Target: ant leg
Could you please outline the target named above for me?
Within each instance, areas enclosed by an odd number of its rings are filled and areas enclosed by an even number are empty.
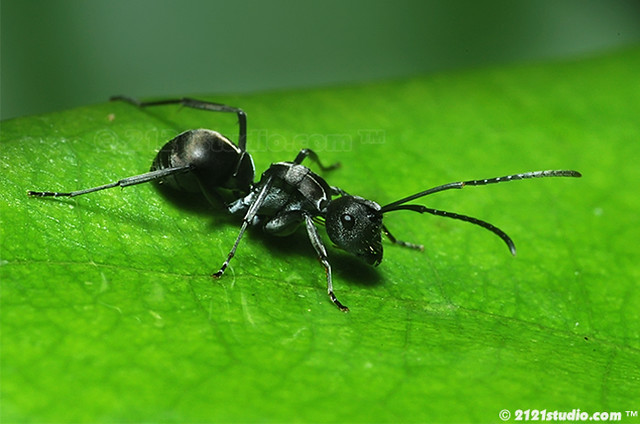
[[[231,260],[234,256],[241,239],[248,226],[248,221],[244,221],[242,225],[239,233],[234,244],[225,261],[221,267],[216,273],[212,274],[212,277],[217,279],[221,277],[228,266]]]
[[[345,196],[349,195],[346,191],[338,187],[332,186],[330,186],[331,194],[334,196]]]
[[[333,290],[331,267],[328,261],[326,249],[318,233],[311,216],[304,214],[306,227],[310,241],[317,253],[320,261],[325,269],[327,281],[327,288],[328,294],[333,303],[343,312],[347,312],[349,311],[348,307],[342,304],[336,297]]]
[[[325,166],[321,163],[317,154],[313,150],[305,148],[300,151],[296,157],[293,162],[296,164],[301,164],[306,157],[307,157],[318,165],[322,171],[330,171],[336,169],[340,167],[340,163],[337,162],[329,166]]]
[[[243,219],[243,223],[241,227],[240,231],[232,248],[228,254],[226,260],[218,271],[211,276],[214,278],[220,278],[223,274],[234,256],[238,246],[246,230],[257,214],[272,186],[272,180],[270,177],[266,182],[258,194],[257,198],[250,205]]]
[[[122,179],[115,182],[91,188],[70,192],[59,192],[37,191],[28,191],[28,196],[37,197],[72,197],[115,187],[124,187],[143,183],[162,178],[171,175],[189,172],[191,169],[190,165],[181,167],[167,168],[153,171],[143,174]]]
[[[186,98],[170,99],[155,101],[141,102],[133,98],[125,96],[114,96],[109,99],[113,101],[120,100],[139,107],[178,104],[186,107],[209,111],[235,113],[238,118],[239,131],[238,146],[243,153],[246,151],[247,123],[246,113],[242,109],[218,103],[199,100],[191,98]]]
[[[424,246],[420,244],[416,244],[396,239],[390,232],[387,227],[383,224],[382,229],[383,233],[388,237],[391,242],[391,243],[396,244],[402,247],[410,248],[411,249],[420,251],[424,251]]]

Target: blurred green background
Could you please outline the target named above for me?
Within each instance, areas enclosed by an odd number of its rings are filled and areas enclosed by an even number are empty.
[[[217,1],[118,0],[102,1],[68,0],[35,1],[31,0],[1,0],[1,70],[0,115],[2,119],[45,112],[103,101],[113,94],[124,93],[135,96],[169,96],[189,94],[240,93],[298,87],[308,87],[395,78],[449,69],[519,61],[537,61],[550,58],[584,55],[640,42],[640,2],[636,0],[436,1],[411,0],[391,1],[350,0],[298,1],[287,0],[227,2]]]

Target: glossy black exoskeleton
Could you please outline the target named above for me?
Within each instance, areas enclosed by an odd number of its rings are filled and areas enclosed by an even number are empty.
[[[407,203],[413,200],[448,189],[460,189],[466,186],[476,186],[522,179],[548,177],[581,177],[580,172],[564,170],[538,171],[480,180],[449,183],[420,192],[383,206],[361,197],[349,195],[341,189],[329,186],[322,178],[300,163],[308,156],[319,164],[317,156],[313,151],[304,148],[293,162],[283,162],[272,164],[247,196],[239,199],[229,206],[229,212],[243,216],[243,222],[236,240],[220,270],[213,276],[217,278],[221,277],[235,253],[244,233],[249,226],[261,227],[267,233],[280,236],[289,235],[304,223],[310,241],[325,269],[328,294],[335,305],[344,311],[349,309],[338,300],[333,291],[332,274],[325,247],[316,229],[316,222],[324,222],[328,236],[335,246],[360,258],[369,264],[376,266],[382,261],[383,251],[381,235],[385,234],[391,242],[404,247],[422,250],[423,246],[396,239],[382,222],[384,214],[392,211],[405,210],[442,216],[469,222],[487,229],[501,238],[508,246],[512,254],[516,252],[514,243],[506,233],[489,223],[472,217]]]
[[[141,102],[127,97],[119,96],[111,100],[122,100],[140,107],[175,104],[202,110],[233,113],[237,114],[239,129],[238,145],[216,131],[205,129],[188,130],[180,134],[165,144],[156,155],[149,172],[119,180],[115,182],[91,188],[70,192],[29,191],[28,195],[36,197],[72,197],[114,187],[124,187],[156,180],[180,191],[196,193],[201,192],[209,199],[220,200],[219,189],[229,190],[235,193],[234,197],[248,193],[253,183],[255,170],[251,155],[246,150],[246,140],[247,132],[246,115],[242,109],[221,104],[186,98],[147,102]]]

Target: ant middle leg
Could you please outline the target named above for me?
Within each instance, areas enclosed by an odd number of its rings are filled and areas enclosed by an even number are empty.
[[[272,186],[272,179],[268,179],[249,207],[243,219],[243,223],[234,244],[228,254],[226,259],[218,271],[211,275],[216,279],[221,278],[233,257],[246,230],[254,219],[264,202]]]

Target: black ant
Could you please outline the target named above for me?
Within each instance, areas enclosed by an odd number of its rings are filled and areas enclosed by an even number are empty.
[[[325,225],[328,236],[335,246],[360,258],[371,265],[376,266],[382,261],[383,251],[381,236],[383,232],[394,244],[422,251],[422,246],[396,239],[383,223],[383,214],[394,211],[407,210],[452,218],[472,223],[493,232],[505,242],[514,256],[516,251],[514,243],[506,233],[489,223],[473,217],[406,203],[425,196],[449,189],[460,189],[466,186],[476,186],[523,179],[547,177],[581,177],[580,172],[568,170],[556,170],[529,172],[487,179],[451,183],[435,187],[382,206],[373,201],[350,195],[338,188],[329,186],[322,178],[300,163],[306,157],[316,154],[307,149],[301,151],[293,162],[283,162],[272,164],[249,194],[228,206],[231,213],[245,216],[239,234],[226,260],[214,277],[220,277],[231,260],[246,229],[249,225],[262,227],[267,233],[284,236],[290,234],[304,223],[310,240],[326,272],[328,294],[335,305],[343,311],[349,310],[334,296],[331,271],[325,247],[316,229],[315,221]],[[339,196],[333,201],[332,196]]]
[[[254,168],[251,156],[246,151],[246,116],[242,110],[224,105],[190,99],[184,99],[142,103],[126,98],[120,98],[140,106],[179,104],[194,108],[215,111],[234,112],[238,115],[240,126],[239,146],[235,146],[230,140],[216,132],[208,130],[192,130],[181,134],[165,145],[156,156],[150,172],[94,188],[65,193],[28,191],[30,196],[41,197],[75,196],[118,186],[123,187],[159,179],[175,178],[171,183],[174,188],[191,191],[198,188],[208,197],[218,197],[217,189],[233,190],[237,199],[228,205],[229,212],[244,218],[238,235],[225,261],[213,277],[220,278],[234,256],[243,234],[249,226],[259,226],[269,235],[288,236],[304,224],[309,238],[325,270],[329,297],[341,311],[349,309],[338,300],[333,291],[331,268],[325,247],[315,225],[324,224],[330,240],[338,247],[360,258],[370,265],[376,266],[382,261],[383,251],[381,236],[383,232],[392,243],[421,251],[423,246],[396,239],[382,222],[385,213],[400,210],[405,210],[436,215],[469,222],[491,231],[504,241],[514,256],[516,251],[514,243],[506,233],[487,222],[468,216],[407,203],[422,197],[442,191],[523,179],[549,177],[581,177],[580,172],[569,170],[536,171],[486,179],[448,183],[412,195],[383,206],[361,197],[350,195],[340,188],[329,186],[325,180],[301,164],[305,158],[311,159],[324,171],[335,169],[339,165],[323,166],[315,152],[309,149],[302,149],[293,161],[273,163],[263,174],[259,182],[253,183]]]

